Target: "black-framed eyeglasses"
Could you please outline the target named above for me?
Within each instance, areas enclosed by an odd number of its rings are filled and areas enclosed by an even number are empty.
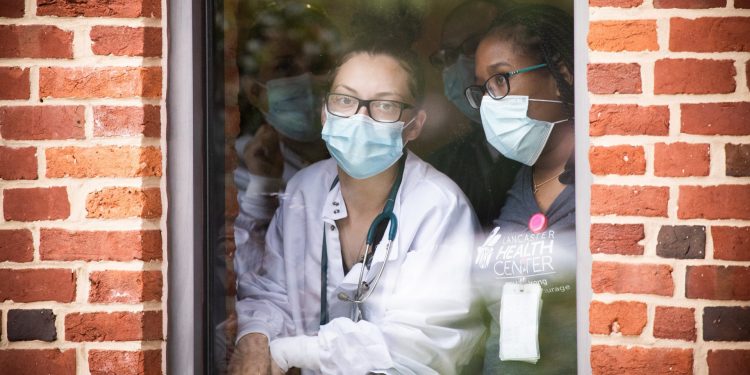
[[[460,54],[469,57],[473,57],[476,49],[481,39],[481,34],[473,34],[466,39],[457,47],[453,48],[445,47],[438,50],[429,56],[429,60],[432,65],[438,68],[442,68],[454,64],[458,58]]]
[[[399,121],[404,110],[413,107],[412,105],[398,101],[377,99],[373,100],[363,100],[350,95],[333,93],[326,94],[326,109],[328,113],[341,117],[349,117],[354,115],[363,107],[367,108],[368,114],[371,118],[379,122],[390,123]]]
[[[488,78],[483,85],[476,85],[470,86],[465,89],[465,95],[470,105],[475,109],[479,109],[481,104],[482,99],[486,93],[493,99],[498,100],[503,99],[510,91],[510,86],[509,81],[511,76],[531,71],[547,66],[547,64],[540,64],[520,69],[515,71],[496,74]]]

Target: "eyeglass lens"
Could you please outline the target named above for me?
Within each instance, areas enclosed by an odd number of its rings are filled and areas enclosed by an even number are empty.
[[[387,100],[377,100],[365,101],[352,96],[340,94],[329,94],[326,103],[326,107],[329,112],[340,117],[349,117],[356,114],[362,104],[366,105],[370,117],[376,121],[385,122],[395,122],[400,119],[403,105],[399,102]]]

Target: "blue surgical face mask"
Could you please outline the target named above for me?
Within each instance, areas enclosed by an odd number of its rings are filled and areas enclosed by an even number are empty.
[[[403,148],[402,131],[415,120],[413,119],[404,127],[404,122],[384,123],[376,121],[364,114],[357,114],[346,118],[326,113],[326,118],[322,133],[322,137],[325,142],[330,153],[335,159],[340,167],[350,176],[356,179],[365,179],[381,173],[394,164],[403,154]]]
[[[443,79],[445,96],[468,118],[473,122],[479,124],[481,123],[481,118],[479,110],[472,108],[468,102],[464,93],[466,88],[474,84],[474,59],[460,53],[455,63],[444,68],[442,73]]]
[[[265,84],[269,110],[264,115],[269,124],[283,135],[297,141],[310,142],[320,138],[320,128],[316,106],[316,98],[313,91],[313,77],[309,72],[298,76],[270,80]]]
[[[529,100],[534,101],[556,103],[564,103],[560,101],[531,99],[527,96],[517,96],[509,95],[497,101],[486,95],[482,100],[480,108],[482,123],[487,140],[490,144],[506,157],[530,166],[535,164],[547,141],[555,124],[568,121],[568,119],[557,121],[553,123],[532,119],[527,116]]]

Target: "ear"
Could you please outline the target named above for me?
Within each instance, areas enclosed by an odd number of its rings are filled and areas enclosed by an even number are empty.
[[[421,132],[426,121],[427,115],[424,110],[419,110],[416,115],[413,122],[407,129],[402,136],[404,143],[417,139]]]
[[[561,74],[563,78],[568,84],[573,85],[573,76],[572,72],[570,72],[565,64],[560,61],[557,65],[557,69]],[[556,93],[559,98],[560,96],[559,88],[556,88]]]
[[[327,115],[325,108],[325,106],[324,104],[321,108],[320,120],[321,128],[325,126]]]
[[[260,84],[256,81],[247,76],[240,76],[240,86],[251,105],[263,110],[267,110],[267,103],[264,103],[264,98],[262,96],[263,89]]]

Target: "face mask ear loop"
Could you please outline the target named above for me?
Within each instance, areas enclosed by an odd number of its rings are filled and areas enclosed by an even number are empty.
[[[415,116],[414,118],[405,125],[404,126],[402,129],[402,135],[404,131],[415,122],[416,118]],[[405,140],[407,141],[403,143],[403,148],[406,148],[406,146],[409,142],[409,140]]]

